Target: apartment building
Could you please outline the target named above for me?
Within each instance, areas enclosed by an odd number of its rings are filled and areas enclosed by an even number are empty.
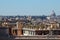
[[[28,35],[40,35],[44,34],[44,35],[49,33],[50,30],[59,30],[60,29],[59,24],[60,23],[53,21],[55,22],[45,22],[44,24],[32,25],[29,24],[28,26],[28,24],[24,25],[23,22],[19,21],[18,21],[11,23],[7,22],[1,23],[4,25],[1,27],[6,27],[4,26],[9,27],[9,34],[15,36]]]

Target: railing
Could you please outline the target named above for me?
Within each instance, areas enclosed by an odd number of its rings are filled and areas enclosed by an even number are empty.
[[[37,35],[35,36],[14,36],[15,39],[60,39],[60,35]]]
[[[24,30],[37,30],[33,28],[21,28]],[[38,29],[38,30],[56,30],[60,30],[60,29]]]
[[[30,30],[35,31],[36,29],[24,28],[21,29],[26,30]]]

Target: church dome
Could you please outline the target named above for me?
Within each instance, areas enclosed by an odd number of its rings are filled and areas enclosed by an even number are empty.
[[[56,15],[53,9],[50,16],[53,17],[57,16]]]

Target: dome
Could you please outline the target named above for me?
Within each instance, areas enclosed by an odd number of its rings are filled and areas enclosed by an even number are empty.
[[[56,15],[54,11],[53,9],[50,16],[53,17],[51,16],[55,17]]]

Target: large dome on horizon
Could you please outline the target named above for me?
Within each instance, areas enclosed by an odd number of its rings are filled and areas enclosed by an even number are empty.
[[[56,15],[54,11],[53,9],[50,16],[53,17],[51,16],[55,17]]]
[[[51,15],[46,18],[49,19],[56,19],[57,18],[55,13],[54,10],[52,10]]]

